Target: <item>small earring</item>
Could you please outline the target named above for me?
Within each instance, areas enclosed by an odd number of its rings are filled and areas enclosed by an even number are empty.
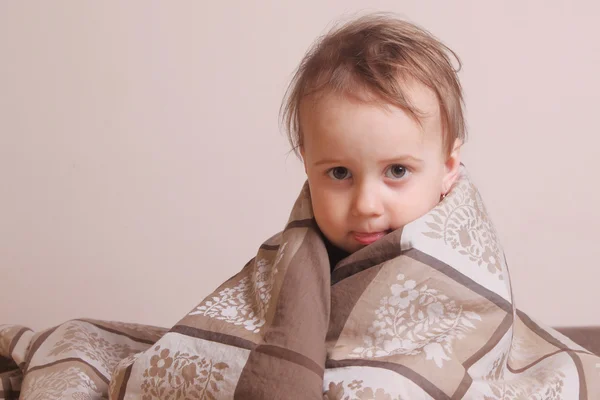
[[[441,200],[442,200],[448,195],[446,193],[442,193],[441,196]]]

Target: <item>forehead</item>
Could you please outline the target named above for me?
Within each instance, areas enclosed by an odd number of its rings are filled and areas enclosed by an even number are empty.
[[[438,99],[434,92],[422,84],[410,83],[405,86],[404,95],[407,101],[418,114],[418,119],[405,110],[382,102],[374,96],[364,92],[356,94],[326,92],[308,99],[302,104],[300,112],[303,137],[303,141],[306,147],[315,147],[322,151],[332,151],[338,147],[358,146],[369,148],[375,145],[407,148],[407,150],[415,150],[419,147],[441,141],[442,134]]]

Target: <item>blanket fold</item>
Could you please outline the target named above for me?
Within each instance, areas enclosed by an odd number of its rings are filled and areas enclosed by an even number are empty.
[[[467,399],[600,399],[600,359],[556,331],[541,324],[515,307],[507,264],[495,230],[477,190],[463,166],[460,178],[447,197],[425,216],[348,256],[330,269],[327,250],[313,216],[308,183],[303,187],[284,230],[265,241],[243,269],[216,289],[170,329],[96,320],[74,320],[40,333],[15,325],[0,325],[0,399],[173,399],[324,399],[328,400]]]

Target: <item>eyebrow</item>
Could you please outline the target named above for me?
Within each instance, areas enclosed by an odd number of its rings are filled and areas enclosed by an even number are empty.
[[[383,164],[388,164],[401,163],[410,162],[420,164],[422,164],[424,161],[418,158],[408,155],[400,156],[388,159],[382,160],[378,163]],[[314,163],[315,166],[323,165],[328,164],[343,164],[343,161],[335,159],[325,159]]]

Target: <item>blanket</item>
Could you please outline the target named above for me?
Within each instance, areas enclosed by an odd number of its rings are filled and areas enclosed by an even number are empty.
[[[507,264],[494,228],[478,191],[462,166],[461,176],[449,194],[428,214],[339,261],[331,271],[323,238],[312,214],[309,185],[305,183],[283,231],[266,240],[243,269],[216,289],[170,329],[106,321],[78,319],[38,333],[21,326],[0,325],[0,399],[166,399],[321,399],[332,400],[461,399],[600,399],[600,359],[564,336],[515,308]]]

